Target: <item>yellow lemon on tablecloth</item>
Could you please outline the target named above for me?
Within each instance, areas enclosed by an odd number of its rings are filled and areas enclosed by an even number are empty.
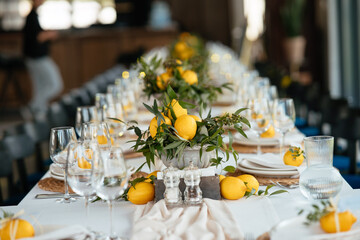
[[[138,204],[138,205],[142,204],[146,204],[148,202],[153,200],[155,195],[154,185],[148,182],[140,182],[135,185],[135,188],[134,186],[130,187],[130,188],[127,195],[129,201],[133,203],[134,204]]]
[[[262,138],[273,138],[275,135],[275,130],[273,126],[271,124],[270,126],[267,131],[266,131],[259,136]]]
[[[157,173],[160,171],[158,170],[152,172],[146,176],[147,180],[146,178],[145,182],[151,182],[150,176],[151,178],[151,176],[155,176],[156,179],[157,177]]]
[[[198,79],[197,75],[194,71],[190,70],[185,70],[182,75],[182,77],[186,83],[187,82],[190,85],[196,84],[198,83]]]
[[[245,183],[245,184],[247,188],[247,192],[251,192],[253,188],[254,190],[255,188],[255,194],[258,190],[259,188],[259,183],[257,179],[253,176],[249,174],[244,174],[236,177],[240,179]]]
[[[354,223],[358,220],[357,219],[350,211],[343,211],[345,212],[337,213],[338,217],[339,225],[339,228],[340,232],[349,231]],[[336,233],[336,227],[335,212],[330,212],[320,218],[320,225],[323,230],[328,233]]]
[[[34,237],[35,233],[33,226],[27,221],[22,219],[12,219],[5,223],[3,227],[0,230],[0,239],[3,240],[12,240],[11,236],[14,236],[16,240],[17,239],[21,238]]]
[[[182,115],[187,115],[187,109],[182,108],[180,104],[179,104],[177,100],[173,99],[169,105],[168,107],[172,106],[173,111],[175,114],[176,118],[180,117]],[[171,119],[173,119],[171,113],[170,108],[168,111],[168,117]]]
[[[153,137],[151,138],[155,138],[155,137],[157,133],[158,126],[157,121],[157,117],[154,117],[151,121],[149,126],[150,134]],[[170,125],[171,125],[171,120],[162,113],[162,114],[164,118],[165,119],[165,124]],[[163,124],[164,122],[163,120],[161,120],[161,124]]]
[[[225,177],[220,183],[220,189],[222,197],[226,199],[232,200],[236,200],[241,198],[245,195],[247,188],[243,181],[240,179],[236,177],[234,177],[228,176],[230,177]]]
[[[303,162],[304,158],[303,151],[298,147],[290,146],[289,150],[284,154],[283,160],[285,165],[298,166],[300,166]]]
[[[174,126],[178,133],[178,135],[187,140],[189,140],[193,139],[196,134],[197,129],[197,125],[195,119],[192,117],[188,115],[183,115],[179,117],[176,119]]]
[[[169,81],[172,76],[171,75],[169,72],[164,72],[166,73],[162,73],[159,77],[158,75],[156,81],[156,85],[157,85],[159,89],[164,90],[168,84]]]
[[[195,121],[200,122],[202,121],[201,118],[195,115],[190,115],[188,116],[192,117]]]
[[[226,177],[224,175],[219,175],[219,182],[220,182]]]

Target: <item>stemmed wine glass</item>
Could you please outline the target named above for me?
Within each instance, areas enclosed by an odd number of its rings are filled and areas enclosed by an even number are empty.
[[[50,156],[53,162],[62,168],[64,172],[64,179],[65,191],[63,199],[58,199],[57,202],[64,203],[69,203],[77,200],[71,198],[68,192],[67,173],[67,166],[70,166],[74,164],[74,162],[72,159],[68,159],[68,152],[70,148],[71,143],[77,142],[75,131],[73,127],[65,126],[67,127],[62,127],[52,128],[50,134],[50,142],[49,146]]]
[[[99,147],[107,146],[111,146],[113,142],[113,139],[111,138],[108,126],[106,122],[86,122],[88,123],[83,123],[83,140],[95,141],[101,146]]]
[[[249,99],[247,105],[247,109],[248,107],[249,111],[247,111],[247,116],[249,120],[251,125],[251,129],[255,131],[257,136],[258,141],[257,148],[257,153],[259,156],[261,152],[260,145],[260,136],[263,132],[267,131],[271,124],[271,117],[267,99],[262,98],[262,99],[255,98],[257,99]]]
[[[77,109],[75,121],[75,126],[76,132],[80,138],[81,136],[82,138],[82,132],[81,134],[82,128],[82,124],[86,122],[93,122],[98,121],[98,112],[96,106],[80,106],[82,107],[77,107]]]
[[[274,128],[281,133],[282,138],[280,144],[280,154],[282,153],[282,149],[285,143],[285,134],[295,126],[295,117],[296,117],[294,104],[293,99],[289,98],[279,98],[281,99],[276,99],[274,103],[272,117],[273,115],[273,120]]]
[[[100,152],[98,144],[93,141],[85,140],[70,144],[70,149],[71,149],[68,153],[68,161],[76,163],[72,166],[68,165],[68,181],[73,191],[80,195],[85,197],[85,207],[86,219],[88,219],[88,205],[90,197],[96,192],[92,186],[92,176],[93,162],[99,162]]]
[[[122,152],[120,148],[104,146],[100,147],[101,157],[97,159],[97,162],[93,160],[93,169],[92,184],[98,196],[108,202],[110,222],[110,234],[108,239],[119,239],[116,235],[113,230],[113,219],[112,215],[113,201],[117,198],[123,194],[128,184],[128,179],[130,174],[126,166]]]

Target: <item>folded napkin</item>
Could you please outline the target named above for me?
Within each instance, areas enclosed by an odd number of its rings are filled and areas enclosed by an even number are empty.
[[[251,161],[255,160],[258,164],[265,166],[277,168],[289,168],[289,166],[284,164],[282,157],[278,154],[268,153],[264,153],[266,154],[256,155],[245,158],[246,159],[250,159]],[[298,167],[293,167],[296,168],[298,170],[299,174],[304,170],[305,170],[306,166],[305,161]]]
[[[214,240],[243,239],[243,235],[240,230],[231,212],[224,201],[219,201],[208,199],[204,199],[202,206],[192,206],[169,208],[165,205],[165,200],[161,200],[156,203],[149,203],[143,206],[138,206],[134,214],[134,219],[132,240],[153,239],[159,239],[176,240],[183,239],[190,240],[194,239],[199,240]]]
[[[78,240],[95,240],[96,238],[95,234],[89,231],[89,230],[82,226],[78,225],[74,225],[66,227],[52,231],[51,231],[44,229],[38,229],[41,231],[36,231],[36,236],[33,238],[23,238],[23,240],[52,240],[57,239]],[[40,233],[45,232],[47,233],[42,234]]]

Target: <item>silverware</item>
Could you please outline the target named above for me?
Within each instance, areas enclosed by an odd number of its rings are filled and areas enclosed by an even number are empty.
[[[278,182],[277,182],[270,180],[270,182],[281,188],[288,189],[294,189],[299,187],[299,184],[294,184],[286,186],[281,184]]]
[[[57,198],[61,198],[65,195],[62,193],[52,193],[50,194],[38,194],[34,197],[37,199],[46,199]],[[70,194],[70,197],[81,197],[80,195],[76,194]]]

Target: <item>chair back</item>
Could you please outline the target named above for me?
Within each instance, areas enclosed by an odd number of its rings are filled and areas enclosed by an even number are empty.
[[[51,104],[48,111],[48,118],[51,129],[53,127],[57,127],[69,125],[72,122],[70,122],[68,113],[65,111],[64,106],[63,106],[57,102],[55,102]]]
[[[7,177],[12,174],[12,164],[13,160],[5,150],[0,150],[0,166],[1,164],[0,171],[0,177]]]

